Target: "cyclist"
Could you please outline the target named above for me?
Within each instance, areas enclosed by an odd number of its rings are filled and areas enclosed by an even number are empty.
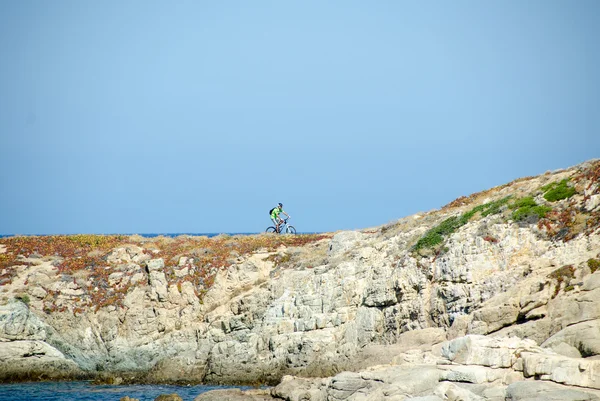
[[[283,205],[282,203],[278,203],[278,204],[275,208],[271,209],[270,217],[273,222],[276,226],[276,232],[279,232],[279,227],[283,222],[282,218],[279,216],[281,213],[285,214],[288,218],[292,217],[283,210]]]

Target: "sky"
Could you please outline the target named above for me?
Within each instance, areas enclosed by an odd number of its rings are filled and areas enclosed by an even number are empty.
[[[600,2],[595,0],[385,1],[302,1],[0,0],[0,234],[151,233],[261,233],[270,223],[267,211],[280,201],[299,233],[362,229],[386,224],[413,214],[439,208],[455,199],[527,176],[569,167],[600,156]]]

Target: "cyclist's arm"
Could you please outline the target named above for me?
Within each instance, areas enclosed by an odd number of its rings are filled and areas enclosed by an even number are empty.
[[[284,214],[289,218],[291,218],[291,216],[284,211],[281,212]]]

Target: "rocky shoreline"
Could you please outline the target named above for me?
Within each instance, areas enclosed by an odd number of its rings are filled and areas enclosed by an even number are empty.
[[[272,389],[246,392],[226,390],[201,394],[195,400],[402,400],[425,401],[452,400],[600,400],[600,272],[600,161],[591,161],[571,168],[524,179],[459,199],[437,210],[404,218],[396,222],[366,230],[306,236],[194,237],[147,239],[139,237],[25,237],[0,239],[0,381],[80,379],[84,377],[117,384],[130,382],[155,383],[269,384]]]

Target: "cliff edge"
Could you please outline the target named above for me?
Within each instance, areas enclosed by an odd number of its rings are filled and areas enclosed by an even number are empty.
[[[0,239],[0,375],[1,381],[90,378],[120,382],[271,384],[273,389],[248,392],[206,393],[196,399],[375,400],[467,400],[600,399],[600,272],[600,161],[596,160],[563,170],[525,178],[456,200],[438,210],[404,218],[384,226],[365,230],[314,235],[282,236],[275,235],[159,238],[148,239],[137,236],[89,236],[15,237]]]

